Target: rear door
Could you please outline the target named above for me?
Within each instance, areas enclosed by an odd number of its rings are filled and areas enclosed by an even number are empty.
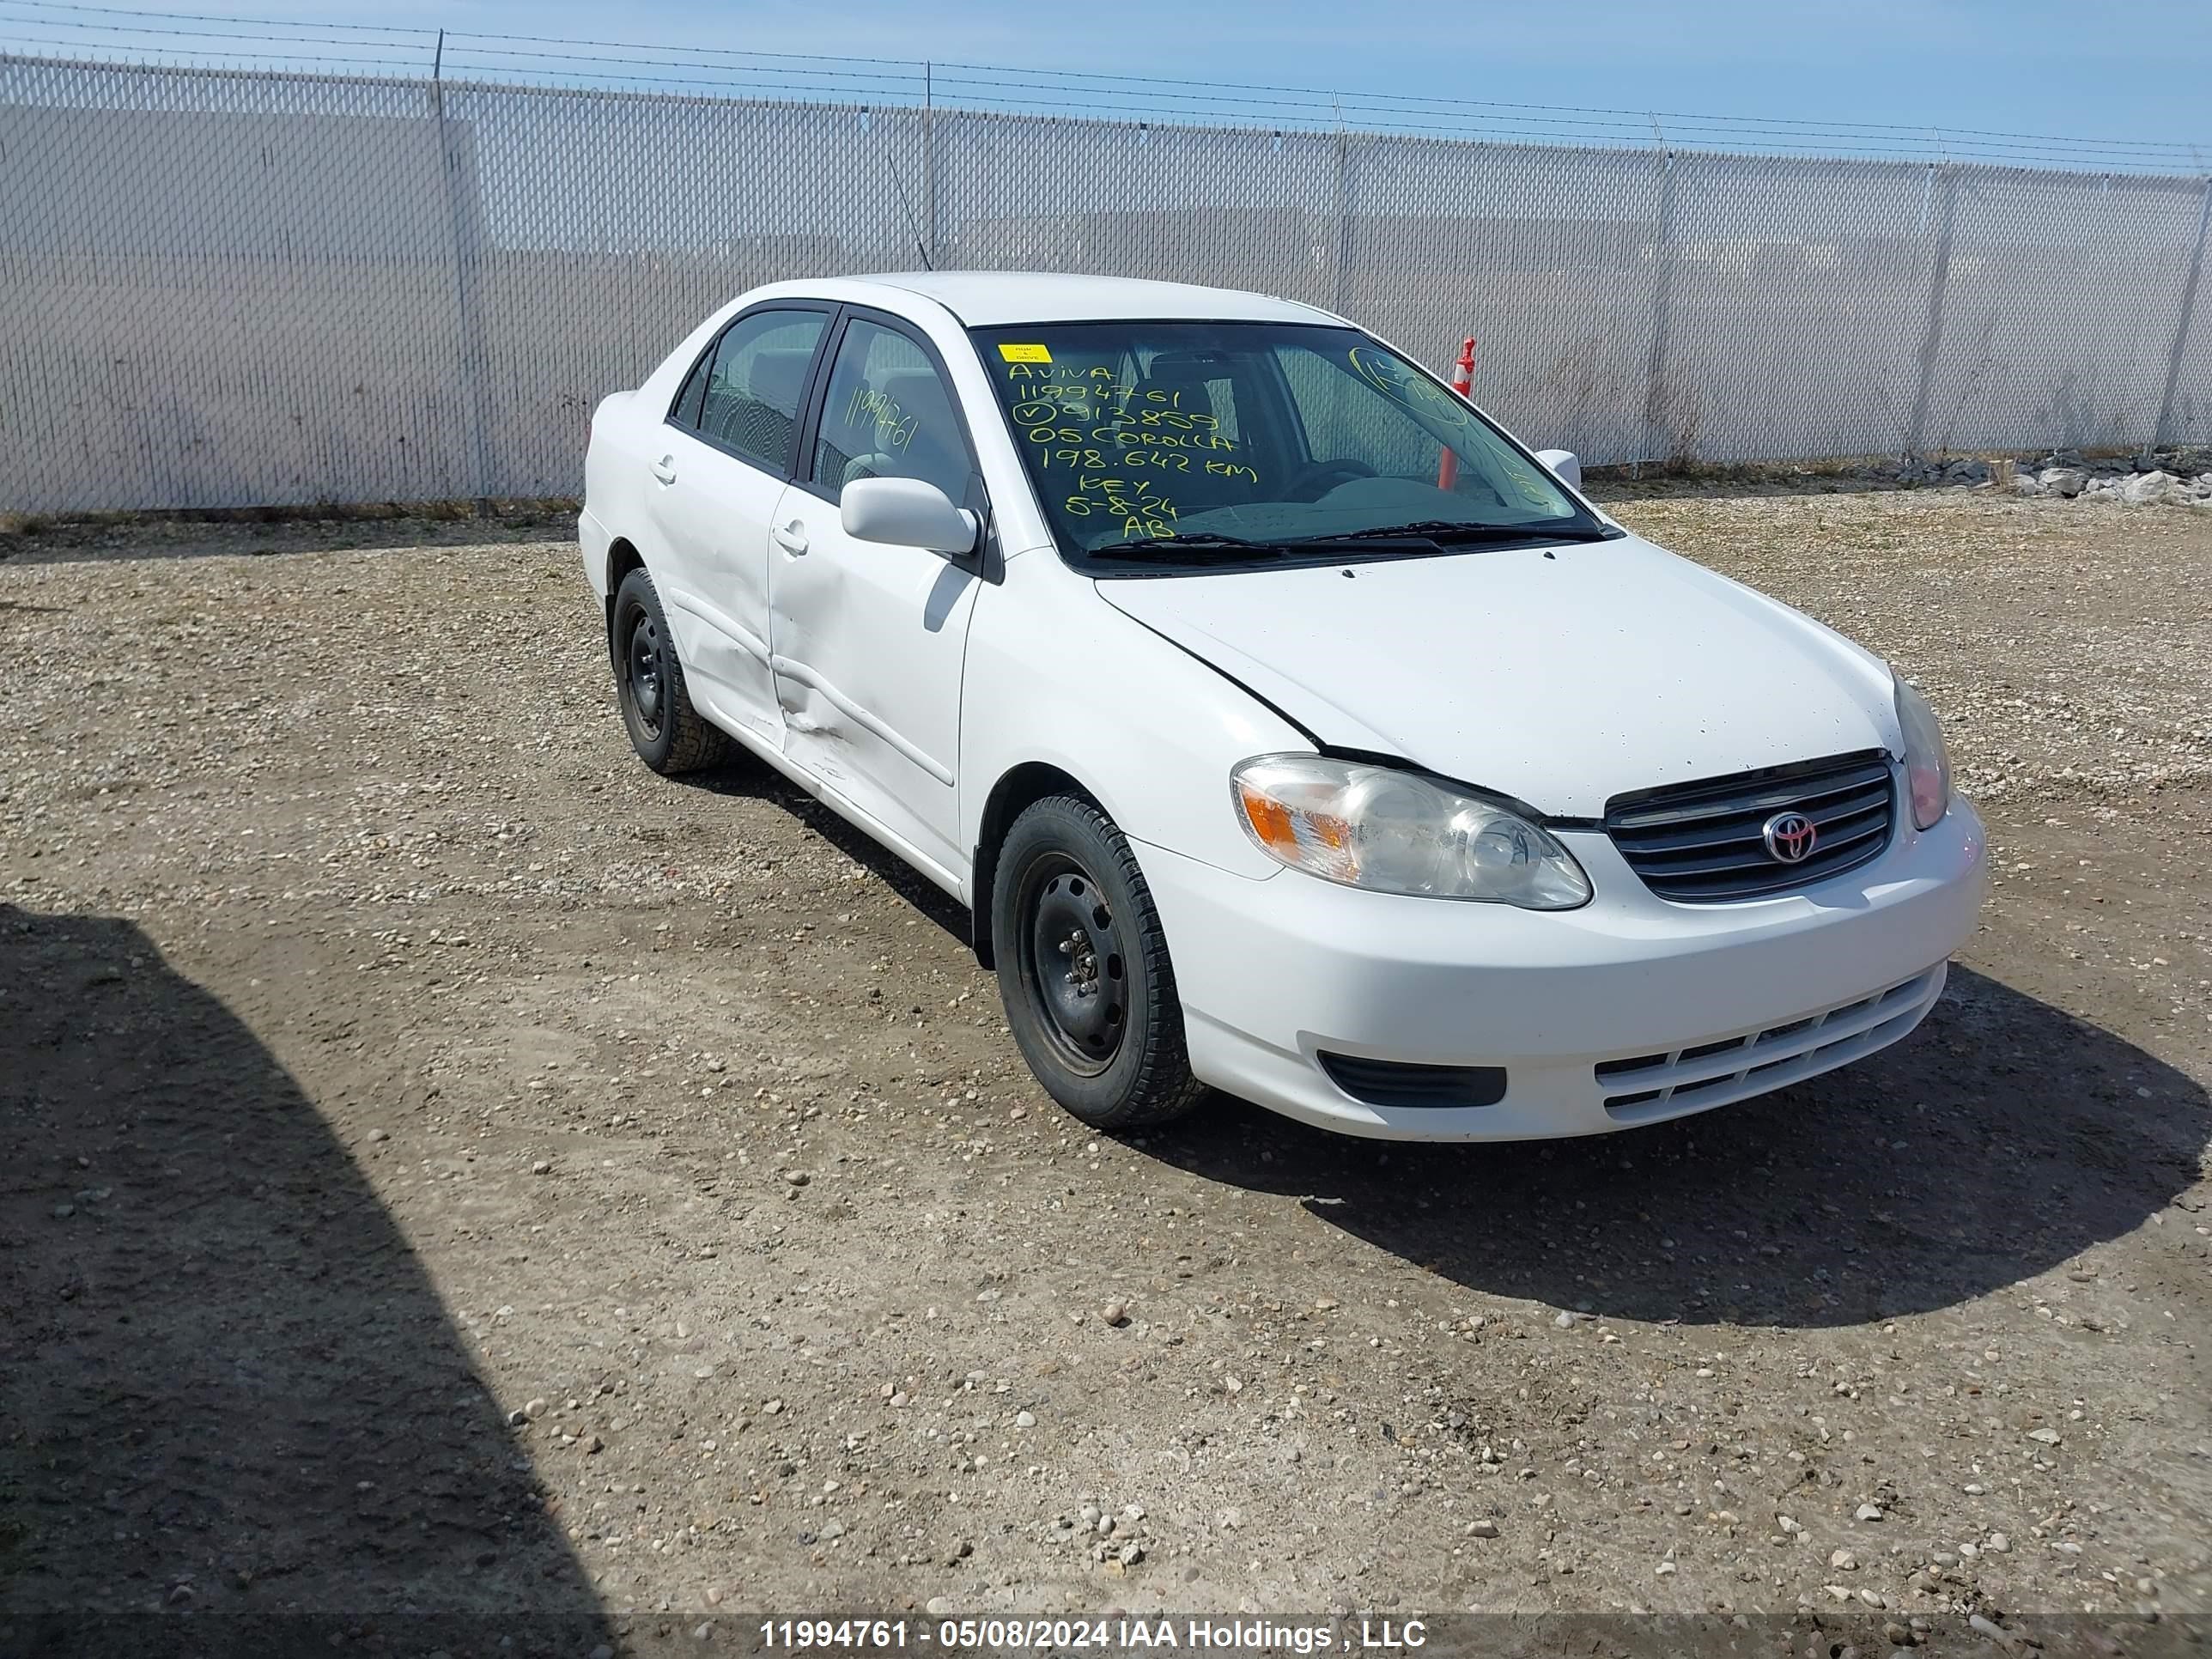
[[[855,540],[842,532],[839,503],[846,483],[864,477],[922,477],[988,522],[988,509],[964,421],[934,349],[902,321],[886,314],[848,307],[817,400],[796,477],[775,509],[769,581],[775,691],[782,709],[786,753],[955,881],[969,861],[958,842],[957,779],[961,685],[967,629],[979,585],[981,552],[952,559],[922,549]]]
[[[781,740],[769,647],[769,520],[791,472],[799,416],[832,307],[781,302],[742,313],[703,352],[678,392],[649,453],[649,509],[667,553],[667,568],[653,572],[695,700],[724,725],[743,728],[772,745]]]

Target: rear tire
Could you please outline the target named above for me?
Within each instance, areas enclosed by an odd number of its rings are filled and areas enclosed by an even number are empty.
[[[611,610],[609,642],[618,703],[633,748],[647,766],[664,775],[678,775],[720,763],[729,757],[732,739],[698,713],[691,702],[672,636],[649,574],[641,566],[629,571],[617,589]]]
[[[1183,1018],[1165,940],[1146,884],[1127,841],[1098,806],[1078,796],[1057,796],[1037,801],[1016,818],[999,854],[990,925],[996,969],[1011,1031],[1034,1074],[1055,1101],[1088,1126],[1112,1132],[1165,1122],[1190,1112],[1206,1092],[1189,1070]]]

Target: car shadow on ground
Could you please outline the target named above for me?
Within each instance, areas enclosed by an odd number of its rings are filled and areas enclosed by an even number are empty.
[[[610,1638],[599,1603],[430,1281],[397,1224],[299,1085],[219,999],[172,970],[142,931],[123,919],[39,915],[0,903],[0,1651],[191,1655],[321,1650],[585,1655]]]
[[[1299,1198],[1316,1218],[1468,1289],[1567,1310],[1641,1320],[1818,1327],[1853,1324],[1953,1306],[2043,1272],[2134,1230],[2192,1186],[2212,1125],[2212,1103],[2197,1083],[2129,1042],[1984,975],[1954,966],[1947,994],[1918,1032],[1880,1056],[1778,1093],[1653,1127],[1577,1140],[1446,1147],[1352,1140],[1216,1096],[1192,1120],[1135,1142],[1159,1161],[1224,1184]]]
[[[837,812],[752,756],[742,753],[726,764],[673,777],[670,781],[725,797],[760,801],[782,808],[844,855],[864,868],[964,946],[971,942],[969,911],[896,854],[842,817]]]

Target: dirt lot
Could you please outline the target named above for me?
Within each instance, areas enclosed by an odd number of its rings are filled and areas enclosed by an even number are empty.
[[[1669,1612],[1821,1616],[1872,1653],[1923,1620],[2161,1614],[2124,1638],[2130,1653],[2212,1632],[2212,514],[1949,493],[1639,499],[1621,510],[1655,537],[1796,603],[1896,659],[1929,690],[1991,829],[1997,877],[1984,927],[1923,1031],[1861,1068],[1681,1124],[1553,1146],[1435,1150],[1340,1140],[1221,1100],[1187,1129],[1121,1142],[1085,1134],[1028,1080],[954,908],[794,791],[750,766],[688,787],[648,775],[626,750],[582,579],[557,525],[183,526],[46,532],[0,548],[0,1651],[39,1650],[107,1615],[178,1651],[231,1611],[310,1613],[301,1628],[374,1646],[436,1628],[453,1651],[585,1651],[764,1609]]]

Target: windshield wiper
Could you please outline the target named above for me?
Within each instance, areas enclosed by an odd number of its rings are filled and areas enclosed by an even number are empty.
[[[1425,520],[1350,532],[1334,532],[1299,540],[1294,545],[1326,545],[1346,542],[1401,540],[1426,540],[1441,544],[1453,543],[1554,541],[1578,543],[1607,538],[1609,532],[1602,528],[1474,523],[1461,521]]]
[[[1282,553],[1290,544],[1279,542],[1256,542],[1224,535],[1201,532],[1188,535],[1147,537],[1090,550],[1090,557],[1106,559],[1147,559],[1155,554],[1200,562],[1240,560]]]

